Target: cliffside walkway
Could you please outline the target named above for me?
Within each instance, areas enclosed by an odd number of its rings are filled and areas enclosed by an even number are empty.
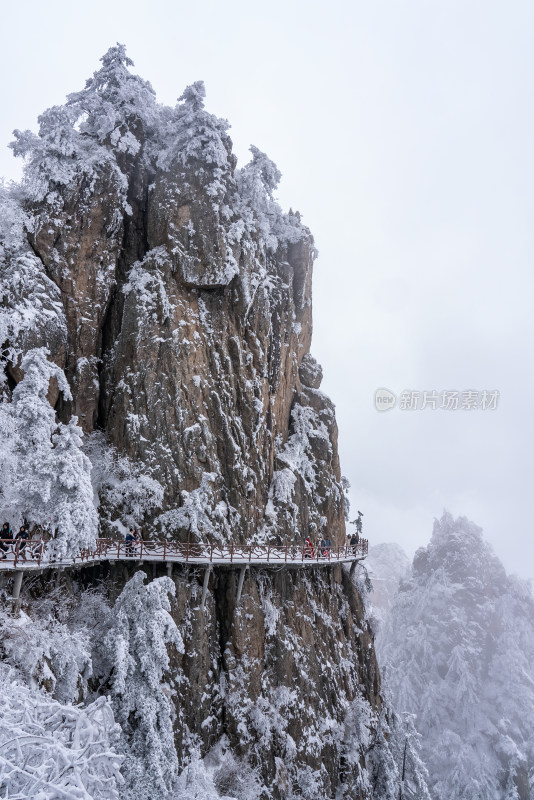
[[[49,551],[49,542],[42,540],[0,540],[0,570],[36,571],[45,568],[65,568],[109,562],[163,562],[168,565],[174,563],[204,566],[248,566],[281,567],[285,565],[311,568],[328,566],[333,563],[351,563],[360,561],[366,557],[368,550],[368,540],[360,539],[357,545],[334,546],[323,552],[315,545],[311,548],[308,544],[281,546],[237,545],[218,545],[193,542],[189,543],[144,540],[132,545],[107,539],[98,539],[94,550],[84,549],[77,556],[63,559],[54,558]]]

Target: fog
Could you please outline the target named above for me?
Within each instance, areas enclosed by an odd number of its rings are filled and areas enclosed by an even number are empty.
[[[161,102],[173,104],[186,85],[201,78],[207,85],[207,109],[230,120],[232,138],[241,164],[251,143],[266,151],[284,173],[278,196],[284,208],[298,208],[315,236],[319,254],[315,269],[313,352],[325,369],[324,389],[337,405],[342,470],[351,482],[352,508],[364,511],[364,530],[372,542],[397,541],[410,553],[430,538],[433,518],[445,509],[481,524],[507,568],[534,578],[529,499],[534,477],[532,448],[533,238],[533,65],[534,5],[526,2],[372,2],[274,2],[259,5],[237,0],[191,3],[98,1],[86,6],[54,0],[44,4],[32,0],[3,9],[0,175],[19,178],[21,169],[6,146],[14,128],[37,128],[37,115],[83,85],[110,44],[124,42],[139,74],[152,83]],[[378,413],[373,396],[379,386],[393,391],[499,391],[496,410],[401,410]]]

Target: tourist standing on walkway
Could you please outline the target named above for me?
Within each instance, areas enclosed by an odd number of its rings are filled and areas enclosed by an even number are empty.
[[[326,558],[329,558],[332,547],[332,543],[331,540],[327,535],[321,540],[320,547],[320,554]]]
[[[0,560],[7,558],[7,554],[9,550],[12,539],[12,532],[8,522],[5,522],[2,527],[0,534]]]
[[[133,546],[134,540],[134,531],[131,527],[125,537],[126,551],[126,556],[133,556],[134,554]]]
[[[26,561],[26,555],[25,550],[27,541],[29,538],[29,533],[25,525],[21,525],[19,530],[15,537],[16,543],[17,541],[18,552],[23,558],[24,561]]]
[[[355,531],[352,535],[350,539],[350,544],[353,554],[356,555],[361,535],[362,535],[363,521],[363,512],[358,511],[358,517],[349,524],[355,524]]]

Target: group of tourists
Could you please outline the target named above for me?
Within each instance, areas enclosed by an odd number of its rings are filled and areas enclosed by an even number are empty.
[[[304,558],[314,558],[317,556],[320,558],[329,558],[332,550],[332,540],[326,535],[321,539],[317,553],[310,537],[306,538],[304,545]],[[348,544],[353,554],[357,556],[363,525],[363,512],[358,511],[358,517],[349,524],[355,524],[355,530],[348,538]]]
[[[126,556],[135,556],[137,553],[138,546],[141,540],[140,534],[136,529],[130,528],[128,532],[125,537],[126,551]]]
[[[8,559],[10,553],[14,554],[18,552],[19,559],[27,560],[27,552],[32,560],[39,557],[42,546],[42,536],[39,529],[35,529],[31,536],[28,523],[24,522],[16,533],[13,533],[9,522],[5,522],[0,530],[0,560]]]

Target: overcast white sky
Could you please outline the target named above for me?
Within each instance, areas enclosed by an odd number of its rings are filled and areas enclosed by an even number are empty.
[[[313,352],[325,367],[324,388],[337,404],[342,468],[352,484],[353,507],[365,512],[365,530],[373,542],[397,540],[410,554],[429,539],[433,519],[444,509],[467,516],[481,525],[507,567],[526,577],[534,577],[534,547],[530,508],[534,478],[533,272],[534,4],[528,1],[420,0],[346,0],[196,1],[95,0],[82,4],[73,0],[23,0],[3,6],[0,57],[0,175],[15,179],[20,172],[7,146],[14,128],[34,128],[38,113],[81,88],[111,44],[124,41],[138,73],[151,82],[162,102],[173,105],[185,86],[201,78],[207,85],[207,109],[230,120],[235,149],[242,164],[251,142],[267,152],[284,173],[278,196],[283,206],[298,208],[315,236],[320,255],[315,270]],[[379,386],[394,390],[500,390],[501,398],[497,411],[375,411],[372,397]]]

